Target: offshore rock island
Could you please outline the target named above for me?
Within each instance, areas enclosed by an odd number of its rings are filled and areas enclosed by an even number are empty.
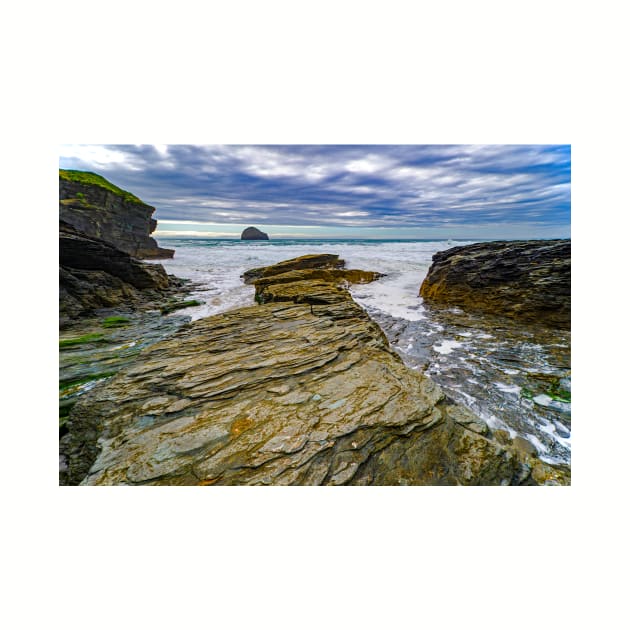
[[[76,485],[569,485],[570,467],[542,461],[529,441],[495,428],[445,394],[441,387],[421,372],[407,367],[390,345],[384,333],[353,298],[348,289],[384,277],[378,270],[349,269],[337,254],[307,255],[243,272],[242,281],[254,286],[253,304],[192,321],[174,312],[193,304],[185,298],[191,284],[168,275],[159,264],[142,262],[139,257],[157,257],[173,251],[149,246],[154,223],[137,221],[137,207],[152,208],[119,189],[102,193],[103,183],[81,183],[81,190],[64,185],[63,216],[60,226],[60,315],[63,328],[60,343],[60,484]],[[98,213],[111,214],[106,222]]]
[[[241,240],[269,240],[269,236],[265,233],[258,229],[254,227],[248,227],[242,232],[241,236]]]

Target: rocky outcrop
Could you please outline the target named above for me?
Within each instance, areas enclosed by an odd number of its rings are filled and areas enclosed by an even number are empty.
[[[571,240],[500,241],[462,246],[436,253],[433,257],[433,263],[420,289],[420,295],[426,300],[509,317],[524,321],[540,323],[548,326],[566,329],[570,328],[571,266]]]
[[[317,269],[321,270],[332,269],[342,269],[345,265],[345,261],[341,260],[337,254],[315,254],[313,255],[307,255],[281,262],[270,266],[248,270],[241,276],[246,284],[250,284],[261,278],[276,276],[289,272],[307,269]]]
[[[241,236],[241,240],[269,240],[269,236],[265,233],[254,227],[248,227],[242,232]]]
[[[156,228],[158,222],[152,218],[155,208],[145,203],[130,193],[119,188],[100,176],[92,173],[59,169],[59,211],[61,220],[87,235],[104,241],[135,258],[148,259],[172,258],[174,250],[159,247],[156,242],[150,235]]]
[[[144,263],[119,250],[105,241],[87,235],[61,220],[59,226],[59,247],[60,279],[59,283],[60,315],[62,325],[70,320],[85,316],[98,309],[120,306],[149,308],[164,303],[166,297],[175,292],[182,291],[185,282],[168,275],[160,264],[152,263]]]
[[[285,485],[464,484],[513,484],[568,483],[568,471],[546,465],[530,453],[514,448],[508,437],[498,441],[483,422],[464,409],[449,402],[435,383],[402,363],[378,327],[342,288],[338,300],[300,305],[296,300],[241,308],[187,324],[170,339],[159,342],[139,355],[137,362],[79,399],[68,420],[68,473],[70,482],[88,485],[212,485],[255,484]],[[265,286],[285,287],[292,283]]]
[[[267,267],[246,271],[243,276],[247,283],[253,283],[256,289],[255,298],[258,303],[289,301],[296,303],[325,304],[351,299],[346,289],[349,285],[369,283],[384,275],[377,272],[349,269],[344,269],[345,261],[339,259],[338,255],[322,254],[324,255],[308,255],[292,259]]]

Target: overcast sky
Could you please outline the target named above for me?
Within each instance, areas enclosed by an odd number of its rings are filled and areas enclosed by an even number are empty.
[[[252,225],[269,232],[271,238],[291,237],[456,238],[545,238],[570,236],[570,147],[566,145],[263,145],[67,145],[60,147],[60,167],[93,171],[156,207],[157,236],[200,235],[223,237],[239,236],[243,228]]]

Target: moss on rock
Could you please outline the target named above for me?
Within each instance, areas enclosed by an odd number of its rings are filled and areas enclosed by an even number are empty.
[[[64,169],[59,169],[59,174],[60,178],[69,181],[87,185],[91,185],[99,187],[109,191],[123,198],[124,200],[145,205],[147,204],[131,193],[122,189],[108,181],[103,177],[92,172]]]

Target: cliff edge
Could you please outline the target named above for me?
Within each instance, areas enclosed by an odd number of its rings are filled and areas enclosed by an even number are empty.
[[[143,202],[134,195],[119,188],[101,176],[90,172],[59,169],[59,219],[72,226],[89,237],[93,237],[111,244],[120,250],[136,258],[149,259],[173,258],[174,250],[159,247],[156,241],[149,235],[156,229],[157,221],[152,218],[155,208]]]

